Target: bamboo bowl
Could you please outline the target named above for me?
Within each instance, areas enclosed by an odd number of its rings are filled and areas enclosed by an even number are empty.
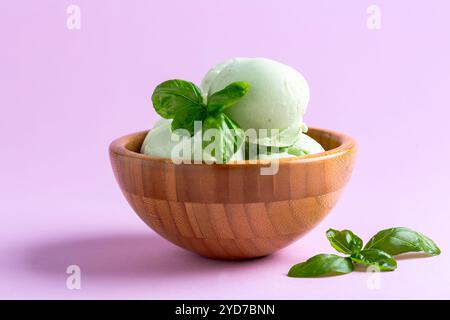
[[[211,165],[201,164],[175,164],[169,159],[156,158],[138,153],[147,132],[134,133],[120,138],[112,142],[109,149],[110,158],[116,179],[125,197],[133,209],[146,224],[162,237],[183,248],[211,258],[228,259],[240,259],[264,256],[272,253],[294,242],[317,225],[334,206],[351,175],[355,159],[356,147],[355,141],[347,135],[327,130],[310,128],[308,134],[319,142],[326,151],[322,153],[296,158],[280,159],[278,173],[274,175],[261,175],[260,170],[265,164],[242,161],[236,163]]]

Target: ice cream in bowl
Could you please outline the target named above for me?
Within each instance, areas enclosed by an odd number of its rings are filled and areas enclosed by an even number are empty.
[[[115,177],[127,201],[142,220],[160,236],[181,247],[207,257],[225,259],[243,259],[268,255],[294,242],[316,226],[333,208],[350,177],[354,164],[357,144],[350,136],[330,130],[307,128],[304,118],[309,100],[309,87],[303,76],[293,68],[272,60],[261,58],[234,58],[218,64],[207,73],[199,87],[191,82],[180,80],[171,80],[163,82],[155,88],[152,97],[152,105],[161,118],[149,131],[135,133],[117,139],[110,144],[109,153]]]

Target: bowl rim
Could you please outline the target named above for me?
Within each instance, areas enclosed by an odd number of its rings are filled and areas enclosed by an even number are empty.
[[[279,165],[291,163],[304,163],[316,161],[320,161],[339,156],[348,152],[356,148],[356,143],[355,139],[339,131],[331,130],[315,127],[309,127],[308,132],[312,131],[323,132],[329,135],[337,138],[340,142],[339,146],[323,152],[308,155],[285,158],[277,158]],[[164,158],[147,155],[129,150],[126,145],[130,143],[134,137],[141,135],[145,135],[151,130],[144,130],[142,131],[134,132],[120,137],[112,141],[109,146],[109,152],[118,155],[147,161],[151,161],[163,163],[169,163],[176,165],[170,158]],[[266,166],[271,163],[271,160],[237,160],[222,164],[214,163],[210,164],[204,163],[186,163],[184,162],[177,165],[202,165],[223,167],[238,166]]]

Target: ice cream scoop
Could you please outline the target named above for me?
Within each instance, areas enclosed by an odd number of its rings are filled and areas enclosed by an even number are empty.
[[[291,67],[270,59],[262,58],[233,58],[216,65],[204,76],[201,87],[206,96],[223,89],[232,82],[243,81],[250,83],[250,91],[235,105],[226,111],[227,115],[237,122],[244,130],[250,129],[277,129],[282,130],[294,125],[302,123],[310,97],[309,87],[304,77],[297,71]]]
[[[193,120],[203,121],[203,129],[217,129],[223,136],[213,140],[220,142],[220,151],[225,150],[225,161],[234,160],[254,159],[291,157],[324,151],[322,147],[311,138],[303,134],[307,129],[303,119],[309,100],[309,87],[303,76],[293,68],[273,60],[262,58],[232,58],[216,65],[204,76],[200,89],[190,82],[182,80],[169,80],[158,85],[151,98],[156,111],[166,120],[160,120],[148,134],[142,146],[141,152],[148,155],[179,160],[202,159],[207,162],[216,162],[217,151],[207,151],[195,143],[198,139],[192,139],[193,130],[189,130],[189,135],[182,137],[172,132],[171,127],[176,128],[192,129]],[[247,150],[242,140],[249,144],[268,147],[271,152],[251,154],[242,150]],[[235,139],[229,134],[237,128],[244,139]],[[283,152],[272,151],[282,147]],[[241,128],[247,133],[245,137]]]
[[[145,138],[143,143],[141,147],[141,153],[152,156],[164,158],[172,158],[172,151],[177,144],[181,142],[185,144],[188,143],[191,149],[192,142],[190,138],[181,139],[182,137],[177,141],[174,139],[172,139],[171,120],[161,119],[156,122],[154,126],[149,132]],[[178,159],[190,160],[192,155],[188,154],[183,157],[179,157]]]

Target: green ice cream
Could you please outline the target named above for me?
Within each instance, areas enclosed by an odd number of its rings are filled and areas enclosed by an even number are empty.
[[[264,152],[247,156],[248,160],[292,157],[323,152],[324,150],[319,143],[305,134],[306,126],[303,121],[303,117],[306,111],[310,96],[309,87],[305,79],[298,71],[284,64],[266,58],[234,58],[218,64],[211,69],[202,80],[201,89],[205,106],[214,93],[220,91],[232,83],[244,82],[249,84],[250,90],[231,107],[223,111],[227,116],[248,133],[252,129],[257,135],[247,135],[247,143],[268,146],[271,152]],[[185,136],[181,137],[171,132],[171,120],[164,119],[157,122],[145,139],[141,149],[142,153],[153,156],[178,160],[190,160],[194,158],[194,138]],[[244,160],[244,152],[242,147],[229,160]],[[216,162],[214,156],[200,150],[204,160]],[[179,153],[182,148],[192,150],[192,152]],[[274,153],[275,148],[269,147],[280,147],[280,151]],[[261,133],[264,128],[266,133]],[[198,159],[198,152],[195,158]]]

